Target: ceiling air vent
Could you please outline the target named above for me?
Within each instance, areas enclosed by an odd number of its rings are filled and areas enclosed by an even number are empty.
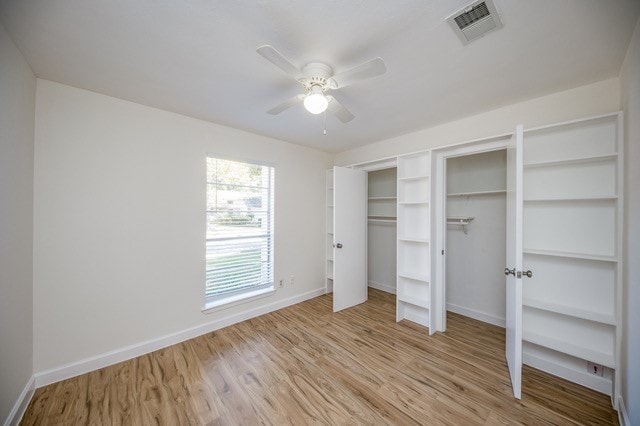
[[[467,44],[472,41],[483,36],[489,32],[501,28],[503,24],[495,6],[491,0],[480,0],[472,3],[447,18],[448,22],[463,44]]]

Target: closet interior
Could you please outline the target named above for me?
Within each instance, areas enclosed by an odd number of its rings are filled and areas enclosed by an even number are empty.
[[[484,153],[448,158],[446,162],[446,261],[445,284],[446,310],[504,327],[505,323],[505,278],[503,272],[506,254],[505,242],[506,238],[506,150],[498,150]]]
[[[396,251],[397,229],[397,167],[388,167],[367,172],[367,283],[369,287],[375,288],[389,293],[396,294],[396,270],[397,260]],[[326,206],[327,210],[326,221],[326,287],[328,293],[333,291],[334,250],[333,245],[334,238],[333,229],[333,170],[328,170],[326,174]]]
[[[367,229],[367,278],[368,286],[396,295],[396,272],[397,204],[397,167],[368,172],[368,206]]]
[[[427,151],[398,157],[390,161],[384,161],[362,165],[358,168],[367,174],[367,187],[365,196],[367,197],[367,272],[367,285],[396,295],[396,321],[407,319],[428,327],[430,323],[430,266],[430,192],[430,155]],[[326,175],[327,225],[326,280],[327,293],[333,291],[334,278],[333,274],[335,266],[333,240],[334,242],[333,170],[329,170]]]

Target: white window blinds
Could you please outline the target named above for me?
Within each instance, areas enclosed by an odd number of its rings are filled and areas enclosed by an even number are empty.
[[[226,160],[207,157],[207,208],[206,239],[206,280],[205,293],[207,302],[258,290],[273,287],[273,198],[274,168],[266,165]]]

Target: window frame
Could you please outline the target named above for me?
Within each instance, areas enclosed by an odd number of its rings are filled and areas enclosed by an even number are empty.
[[[213,153],[207,153],[205,159],[205,198],[205,206],[204,211],[205,215],[205,255],[204,304],[201,311],[206,313],[221,309],[224,309],[254,300],[270,296],[276,292],[275,279],[275,263],[274,246],[275,232],[274,228],[275,208],[275,179],[276,169],[273,163],[242,158],[221,156]],[[268,187],[259,187],[267,190],[268,207],[265,211],[268,222],[267,233],[256,237],[266,238],[267,244],[268,265],[267,269],[270,280],[264,284],[219,295],[207,296],[207,245],[212,239],[208,237],[207,222],[210,211],[207,199],[210,185],[217,185],[242,186],[218,181],[210,183],[208,176],[208,159],[228,161],[269,168]],[[246,235],[236,237],[222,237],[222,240],[229,241],[247,239]]]

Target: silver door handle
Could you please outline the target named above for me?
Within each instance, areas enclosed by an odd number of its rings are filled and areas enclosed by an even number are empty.
[[[531,270],[527,270],[526,272],[522,272],[523,275],[529,277],[527,278],[531,278],[533,275],[533,274]]]
[[[515,277],[515,268],[512,269],[506,268],[505,267],[504,272],[506,276],[510,275],[514,275]]]

